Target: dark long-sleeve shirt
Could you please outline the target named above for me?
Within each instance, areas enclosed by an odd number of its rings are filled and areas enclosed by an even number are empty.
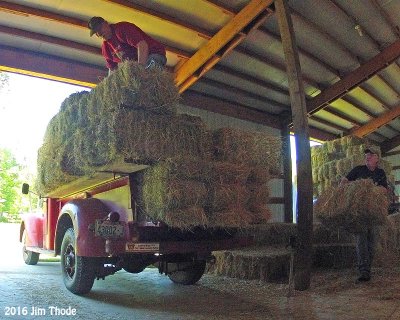
[[[354,181],[360,179],[372,179],[375,184],[387,188],[387,186],[388,188],[386,175],[384,170],[380,168],[374,168],[376,169],[372,171],[365,165],[360,165],[362,166],[357,166],[352,169],[348,174],[346,177],[349,181]]]

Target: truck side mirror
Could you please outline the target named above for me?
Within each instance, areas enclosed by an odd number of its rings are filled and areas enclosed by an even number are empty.
[[[26,194],[25,195],[29,193],[29,188],[30,188],[29,184],[25,183],[23,183],[22,188],[22,194]]]

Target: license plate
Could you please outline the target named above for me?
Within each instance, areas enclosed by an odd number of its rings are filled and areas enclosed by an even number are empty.
[[[108,238],[123,237],[124,235],[124,227],[121,223],[108,221],[96,220],[95,231],[95,235],[101,237]]]
[[[126,252],[159,252],[159,243],[126,243]]]

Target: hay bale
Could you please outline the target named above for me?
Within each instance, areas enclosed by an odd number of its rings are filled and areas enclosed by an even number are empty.
[[[153,219],[165,222],[166,214],[176,209],[182,209],[195,206],[200,207],[206,205],[207,193],[207,188],[203,182],[194,180],[186,180],[178,179],[171,169],[171,162],[162,162],[144,170],[141,190],[142,194],[141,199],[144,212]],[[191,213],[190,209],[186,214]]]
[[[385,222],[388,211],[388,200],[385,189],[377,186],[369,179],[360,179],[362,180],[353,181],[335,188],[328,188],[318,199],[314,206],[314,212],[317,218],[328,227],[334,228],[343,227],[348,231],[354,233],[362,231],[369,227],[381,225]]]
[[[208,223],[208,219],[203,208],[198,206],[194,206],[192,207],[172,210],[165,213],[164,221],[168,226],[173,227],[179,228],[185,230],[189,230],[194,227],[199,227],[197,226],[205,227]]]
[[[255,166],[261,166],[269,168],[271,174],[275,175],[280,174],[282,161],[282,141],[281,137],[273,136],[265,133],[257,132],[251,132],[229,128],[222,128],[214,132],[213,136],[215,152],[214,153],[215,159],[219,161],[226,161],[236,163],[243,163]]]
[[[258,209],[262,207],[266,206],[269,201],[269,186],[266,184],[257,184],[253,183],[255,184],[247,184],[247,188],[249,193],[249,195],[246,207],[247,207],[249,211],[253,212],[257,212]]]
[[[338,175],[343,177],[347,175],[353,167],[351,165],[351,159],[349,158],[343,158],[345,159],[338,160],[337,163],[337,173]]]
[[[365,165],[365,155],[363,154],[354,154],[354,155],[350,157],[351,161],[351,168],[353,168],[360,165]]]
[[[210,185],[210,189],[208,195],[207,205],[208,211],[212,213],[222,211],[229,209],[243,206],[248,201],[249,197],[249,191],[245,185],[235,184],[225,184],[215,183]]]
[[[184,119],[167,115],[160,115],[155,117],[150,114],[140,111],[131,111],[129,112],[119,112],[116,116],[115,126],[111,129],[115,134],[117,151],[123,155],[125,159],[142,162],[152,162],[162,160],[169,158],[186,157],[192,157],[202,159],[208,159],[210,155],[211,145],[211,138],[210,134],[205,127],[197,125]]]
[[[102,81],[92,91],[93,95],[96,96],[96,103],[91,104],[92,110],[88,113],[95,114],[106,114],[119,108],[132,109],[138,109],[157,114],[176,114],[176,107],[179,100],[179,93],[177,87],[175,86],[172,74],[166,70],[161,69],[146,69],[141,65],[133,61],[126,61],[118,65],[118,69]]]
[[[252,224],[253,220],[253,215],[247,210],[243,207],[235,207],[222,211],[216,212],[212,212],[212,214],[208,214],[209,220],[209,227],[226,228],[244,228]]]
[[[62,162],[65,150],[62,146],[56,147],[50,143],[45,143],[38,149],[38,164],[37,171],[36,188],[39,194],[45,194],[63,184],[66,184],[78,178],[73,175],[66,173],[62,166]]]
[[[340,139],[336,139],[327,142],[327,148],[329,153],[337,154],[342,152],[342,145]]]
[[[268,168],[260,167],[251,167],[250,172],[247,179],[247,183],[253,184],[251,183],[260,184],[264,184],[270,181],[271,177],[270,173]]]
[[[270,220],[272,216],[272,212],[271,211],[267,206],[268,205],[264,205],[257,207],[253,207],[249,212],[251,215],[251,220],[250,224],[253,225],[265,224]]]
[[[210,162],[212,168],[210,180],[215,184],[239,184],[244,185],[249,178],[252,167],[245,164],[241,164],[226,162],[214,161],[216,162]]]

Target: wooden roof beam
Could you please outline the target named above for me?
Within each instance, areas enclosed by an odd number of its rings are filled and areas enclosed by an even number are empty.
[[[0,45],[0,70],[18,73],[77,85],[88,87],[95,87],[98,82],[107,75],[106,69],[101,67],[52,56],[40,54],[34,52]]]
[[[175,75],[175,80],[180,89],[180,93],[185,90],[214,65],[227,53],[239,44],[253,28],[256,28],[264,22],[269,13],[266,8],[272,4],[273,0],[252,0],[236,15],[186,62],[177,69]],[[249,30],[245,29],[249,26],[251,26]],[[243,34],[242,30],[247,31]]]
[[[328,105],[333,101],[339,98],[371,77],[397,59],[400,55],[400,40],[398,40],[386,48],[380,53],[368,61],[352,72],[341,79],[312,99],[309,102],[307,106],[307,113],[312,114],[322,109]]]
[[[210,95],[206,95],[189,89],[182,94],[182,104],[187,106],[236,118],[242,120],[260,124],[277,129],[281,129],[281,118],[277,115],[275,115],[245,106],[222,99],[218,97],[214,97]],[[332,140],[337,138],[337,136],[331,133],[312,126],[310,126],[310,136],[314,139],[322,141]]]
[[[388,152],[393,149],[399,146],[400,144],[400,135],[398,135],[386,141],[385,141],[380,145],[383,156],[387,156],[389,155]],[[399,150],[396,154],[400,152]]]
[[[0,25],[0,33],[10,34],[11,35],[24,38],[43,42],[60,46],[71,48],[89,53],[95,54],[97,55],[101,55],[101,49],[97,47],[92,46],[76,42],[55,37],[45,35],[24,30]]]
[[[400,105],[386,112],[380,116],[370,121],[366,124],[356,129],[352,130],[351,129],[351,134],[361,138],[373,132],[379,128],[385,125],[389,122],[400,116]]]

